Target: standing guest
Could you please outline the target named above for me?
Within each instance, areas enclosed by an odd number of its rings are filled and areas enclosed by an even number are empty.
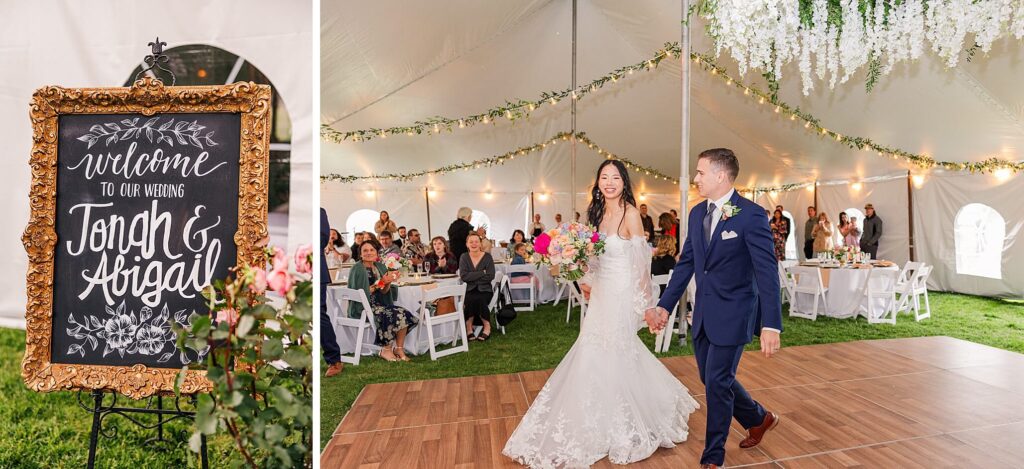
[[[467,251],[466,244],[467,236],[474,230],[470,222],[472,215],[472,209],[465,207],[461,207],[457,213],[457,219],[448,227],[448,239],[451,250],[457,260],[461,258],[460,256]]]
[[[576,223],[580,223],[580,220],[581,216],[580,212],[575,212],[574,217],[574,222]]]
[[[645,204],[641,204],[639,208],[641,215],[641,219],[646,238],[648,242],[652,242],[655,240],[654,225],[652,217],[648,213],[648,206]]]
[[[394,244],[391,232],[385,230],[380,233],[379,239],[381,248],[379,256],[383,258],[393,254],[401,255],[401,251],[399,247]]]
[[[670,237],[673,239],[677,239],[678,235],[677,231],[677,227],[671,214],[667,212],[660,214],[658,224],[662,237]]]
[[[526,239],[525,234],[522,230],[516,229],[513,233],[509,241],[508,250],[509,248],[509,257],[514,256],[515,252],[515,245],[522,243],[527,243]]]
[[[330,229],[330,236],[327,245],[324,249],[324,257],[329,268],[334,268],[343,263],[348,261],[352,256],[352,250],[347,246],[339,232],[335,229]]]
[[[831,251],[834,247],[833,234],[833,226],[830,222],[826,213],[822,212],[818,218],[818,222],[814,227],[812,231],[813,243],[813,251],[816,256],[818,253]]]
[[[859,247],[860,230],[857,227],[856,218],[849,218],[845,211],[840,213],[838,230],[842,239],[842,245],[849,247]]]
[[[421,265],[423,258],[429,250],[427,246],[421,240],[420,232],[416,229],[412,229],[408,231],[408,237],[402,248],[402,257],[410,260],[415,265]]]
[[[459,262],[460,277],[467,288],[464,306],[467,332],[472,334],[474,321],[482,322],[483,330],[479,336],[473,336],[474,340],[486,341],[489,337],[491,331],[490,316],[488,307],[493,291],[491,283],[495,276],[495,266],[490,253],[481,250],[480,236],[474,233],[469,235],[467,242],[468,252],[462,255]]]
[[[431,240],[431,251],[424,256],[424,263],[429,266],[427,269],[429,274],[453,274],[457,272],[458,268],[458,262],[453,254],[450,250],[447,242],[443,237],[437,236]]]
[[[793,235],[792,221],[785,213],[784,207],[781,205],[777,205],[774,209],[781,211],[783,214],[783,220],[785,220],[787,237],[788,242],[788,237]]]
[[[673,217],[673,222],[677,225],[679,224],[680,220],[677,211],[674,209],[670,209],[671,216]]]
[[[531,226],[531,238],[536,238],[537,237],[546,230],[545,225],[541,221],[541,214],[534,214],[534,221]]]
[[[343,372],[344,364],[341,360],[341,353],[331,318],[328,313],[326,297],[327,287],[330,282],[330,276],[327,261],[327,256],[322,256],[320,262],[320,280],[319,284],[320,292],[320,343],[324,360],[328,366],[325,377],[332,377]],[[329,221],[325,210],[320,207],[320,243],[323,248],[329,248],[329,241],[332,233],[337,231],[330,228]]]
[[[777,208],[774,212],[770,221],[770,226],[773,238],[775,254],[777,260],[782,261],[786,259],[786,241],[788,237],[789,224],[783,215],[783,211]]]
[[[366,237],[366,233],[362,232],[357,232],[354,234],[353,245],[356,248],[352,250],[352,259],[355,263],[360,261],[360,253],[358,247],[364,242]]]
[[[397,298],[397,287],[391,284],[400,277],[398,272],[389,272],[379,259],[374,241],[365,241],[359,248],[362,260],[350,270],[348,288],[362,290],[366,293],[372,312],[372,317],[376,325],[376,345],[381,346],[380,357],[388,361],[410,361],[404,351],[404,344],[408,331],[417,326],[418,320],[411,312],[393,303]],[[349,302],[349,318],[358,318],[362,311],[362,305],[358,302]],[[382,281],[383,286],[378,286],[378,280]]]
[[[560,213],[556,213],[555,216],[555,225],[556,227],[561,225],[562,223],[562,216]]]
[[[380,211],[380,219],[375,223],[374,232],[378,234],[378,235],[383,232],[386,231],[393,233],[397,232],[397,227],[394,221],[391,220],[388,211]]]
[[[813,230],[818,223],[816,209],[813,205],[807,208],[808,219],[805,224],[805,232],[804,236],[805,240],[804,245],[804,255],[807,260],[813,257],[813,251],[814,241]]]
[[[400,248],[404,247],[404,245],[407,241],[407,230],[405,226],[401,226],[397,229],[398,237],[393,241],[395,245]]]
[[[860,247],[862,252],[869,253],[872,259],[877,259],[877,254],[879,245],[879,241],[883,233],[883,224],[882,220],[875,212],[873,205],[869,203],[865,207],[865,211],[866,217],[863,224],[863,235],[860,240]]]

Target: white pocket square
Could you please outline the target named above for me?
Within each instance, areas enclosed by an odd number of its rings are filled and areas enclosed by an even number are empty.
[[[724,240],[735,238],[738,236],[734,231],[723,231],[721,237]]]

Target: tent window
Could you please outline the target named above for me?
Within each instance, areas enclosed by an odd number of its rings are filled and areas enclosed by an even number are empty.
[[[472,213],[471,224],[475,230],[482,226],[487,230],[487,236],[490,238],[494,238],[494,233],[491,232],[492,230],[491,220],[487,214],[481,211],[474,209]]]
[[[789,220],[790,231],[787,237],[785,249],[785,255],[786,259],[797,259],[796,238],[796,234],[797,226],[795,222],[795,218],[787,211],[783,210],[783,217]]]
[[[343,235],[348,243],[351,244],[354,238],[354,233],[359,232],[374,232],[375,223],[380,219],[380,214],[377,210],[361,209],[351,214],[345,222],[345,231],[347,233]]]
[[[965,206],[959,211],[955,219],[954,237],[956,258],[956,270],[958,274],[976,276],[995,279],[1002,279],[1001,266],[1006,227],[1004,218],[994,209],[984,204],[973,203]]]

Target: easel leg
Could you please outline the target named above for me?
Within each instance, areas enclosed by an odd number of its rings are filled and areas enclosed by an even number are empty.
[[[164,421],[162,413],[158,413],[157,416],[158,421],[157,428],[157,441],[164,441],[163,434],[163,425]],[[157,398],[157,410],[163,410],[162,401],[162,396],[158,395]]]
[[[205,435],[201,435],[201,469],[208,469],[207,441]]]
[[[87,467],[90,469],[94,469],[101,419],[101,413],[103,396],[102,392],[98,390],[94,390],[92,393],[94,398],[94,406],[92,410],[93,414],[93,422],[90,437],[90,443]]]

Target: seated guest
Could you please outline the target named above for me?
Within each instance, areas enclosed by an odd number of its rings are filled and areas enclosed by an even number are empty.
[[[361,261],[353,266],[349,274],[348,288],[363,290],[366,294],[372,311],[372,319],[376,325],[376,345],[381,346],[380,356],[387,361],[410,361],[404,351],[404,344],[408,331],[417,326],[418,320],[411,312],[394,304],[397,297],[397,288],[391,284],[398,278],[398,272],[388,272],[386,267],[380,262],[376,242],[366,241],[359,246]],[[362,311],[362,304],[350,301],[348,315],[352,318],[358,318]],[[382,280],[383,286],[377,286],[378,280]]]
[[[400,226],[397,231],[398,237],[393,240],[394,244],[400,248],[402,248],[407,241],[407,230],[405,226]]]
[[[828,218],[827,214],[823,212],[818,216],[818,221],[811,232],[814,240],[813,245],[813,251],[816,256],[819,253],[831,251],[834,247],[833,234],[833,227]]]
[[[674,269],[676,262],[675,257],[677,249],[674,237],[661,236],[658,241],[654,251],[651,268],[651,275],[662,275],[667,274]]]
[[[380,219],[375,223],[374,232],[378,234],[378,235],[383,232],[386,231],[393,233],[397,232],[397,227],[394,221],[391,220],[388,211],[380,211]]]
[[[431,244],[432,250],[424,256],[424,264],[429,274],[453,274],[457,272],[459,267],[458,262],[453,254],[450,250],[447,241],[442,237],[439,236],[432,239]]]
[[[352,259],[355,263],[360,261],[360,253],[358,247],[365,241],[366,237],[364,232],[355,232],[353,242],[354,249],[352,251]]]
[[[525,233],[522,230],[516,229],[513,234],[509,241],[508,245],[509,257],[513,257],[516,253],[515,246],[518,244],[527,242],[526,241]]]
[[[419,265],[428,251],[427,246],[421,241],[420,232],[416,229],[412,229],[408,231],[408,235],[406,241],[402,247],[402,256],[405,258],[410,259],[414,265]]]
[[[490,253],[482,250],[480,236],[473,232],[467,239],[467,247],[469,251],[461,256],[459,263],[460,278],[466,285],[466,296],[464,302],[464,309],[467,332],[472,335],[474,321],[482,322],[483,327],[481,334],[472,338],[476,340],[485,341],[489,338],[491,330],[489,305],[493,290],[491,283],[495,276],[495,266]]]
[[[380,257],[386,257],[392,254],[400,255],[401,253],[399,247],[394,244],[391,232],[386,230],[382,232],[381,231],[379,239],[381,248]]]
[[[335,229],[331,229],[328,244],[324,249],[324,256],[329,268],[335,268],[341,264],[348,261],[352,256],[352,250],[347,246],[339,232]]]
[[[529,256],[527,243],[516,243],[513,248],[514,252],[510,265],[520,265],[527,264]],[[509,276],[512,282],[517,283],[528,283],[531,275],[523,272],[510,273]]]

